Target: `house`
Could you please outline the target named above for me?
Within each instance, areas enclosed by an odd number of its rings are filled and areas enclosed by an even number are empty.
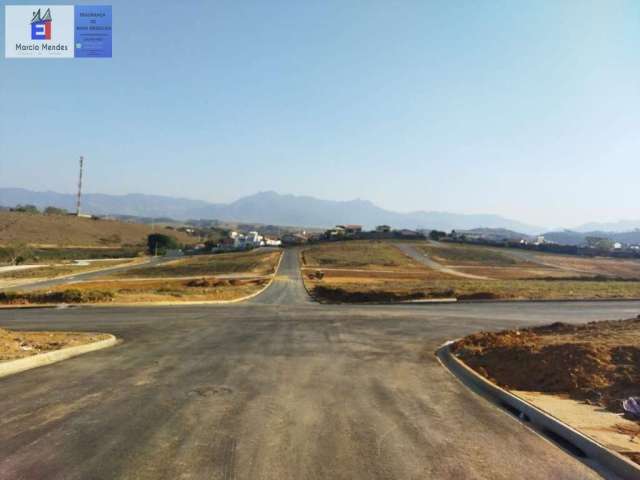
[[[234,248],[238,250],[242,250],[255,248],[259,247],[263,245],[263,238],[257,231],[252,231],[246,234],[236,234],[234,238]]]
[[[345,235],[348,236],[353,236],[357,235],[361,233],[363,227],[360,225],[351,224],[347,224],[345,225],[338,225],[337,224],[336,229],[341,229],[343,230]]]
[[[282,241],[278,239],[268,238],[270,237],[264,237],[264,245],[266,246],[277,247],[282,245]]]
[[[335,240],[340,238],[344,236],[345,234],[345,230],[341,227],[335,227],[335,228],[327,230],[325,233],[325,238],[326,238],[330,240]]]
[[[388,225],[380,225],[376,227],[376,232],[381,233],[388,233],[391,231],[391,227]]]

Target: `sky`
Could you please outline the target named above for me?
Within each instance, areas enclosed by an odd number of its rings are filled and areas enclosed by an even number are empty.
[[[433,210],[466,213],[493,213],[547,227],[569,227],[588,222],[639,218],[640,138],[640,2],[608,0],[430,1],[423,0],[195,1],[113,1],[113,59],[4,59],[4,7],[0,16],[0,186],[75,192],[78,156],[86,157],[85,191],[117,194],[148,193],[224,202],[265,190],[339,200],[362,198],[395,211]],[[13,0],[4,4],[33,4]]]

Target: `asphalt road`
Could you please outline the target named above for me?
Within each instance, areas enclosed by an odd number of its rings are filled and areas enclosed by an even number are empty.
[[[558,320],[575,322],[636,316],[640,309],[638,302],[362,306],[320,305],[309,301],[300,283],[295,251],[287,251],[275,282],[263,294],[246,303],[223,306],[148,307],[0,311],[0,326],[15,328],[112,332],[124,341],[120,345],[0,380],[0,479],[430,479],[599,479],[599,474],[463,386],[438,364],[432,352],[444,341],[479,330],[545,323]]]

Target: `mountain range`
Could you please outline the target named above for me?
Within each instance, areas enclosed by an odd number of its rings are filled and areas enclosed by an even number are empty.
[[[211,203],[205,201],[154,195],[138,194],[116,195],[90,193],[82,195],[82,212],[98,215],[128,215],[140,217],[170,217],[178,220],[195,219],[208,219],[306,227],[328,227],[338,224],[354,223],[369,228],[382,224],[388,224],[394,228],[435,229],[449,231],[454,229],[499,228],[516,231],[531,235],[544,231],[544,228],[491,214],[465,214],[430,211],[419,211],[404,213],[387,210],[377,206],[369,201],[360,199],[345,201],[323,200],[308,196],[285,195],[270,191],[243,197],[231,203]],[[41,192],[18,188],[0,188],[0,206],[11,207],[21,204],[31,204],[41,209],[50,206],[75,210],[76,195],[46,191]]]

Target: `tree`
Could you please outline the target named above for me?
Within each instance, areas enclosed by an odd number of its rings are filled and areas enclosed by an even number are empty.
[[[53,206],[49,206],[45,208],[44,213],[47,215],[65,215],[69,213],[66,209],[54,207]]]
[[[31,251],[29,247],[25,244],[21,242],[16,242],[14,241],[1,248],[0,249],[0,259],[2,259],[11,265],[18,265],[28,260],[31,256]]]
[[[35,205],[29,204],[21,205],[23,204],[18,204],[14,209],[14,211],[18,212],[29,213],[39,213],[39,211]]]
[[[147,245],[148,249],[151,254],[165,254],[167,250],[177,249],[180,248],[180,244],[176,240],[175,238],[167,235],[156,233],[148,235]]]
[[[429,239],[436,241],[438,241],[443,238],[447,236],[446,232],[442,231],[435,230],[431,230],[429,234]]]

